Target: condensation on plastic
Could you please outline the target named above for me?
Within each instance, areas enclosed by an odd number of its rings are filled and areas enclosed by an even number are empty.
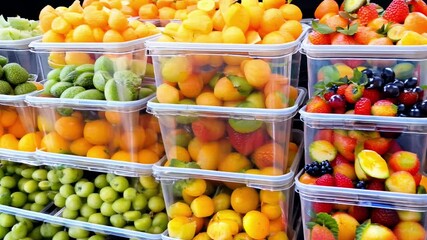
[[[286,174],[278,176],[268,176],[242,173],[224,172],[219,173],[218,171],[210,170],[196,169],[172,167],[166,167],[162,165],[166,159],[165,158],[161,161],[153,166],[153,175],[159,180],[172,180],[182,178],[200,178],[217,181],[222,181],[239,183],[243,183],[250,187],[261,189],[274,190],[281,190],[290,188],[293,184],[293,179],[295,174],[298,170],[303,153],[304,144],[303,137],[303,132],[300,130],[293,130],[291,135],[292,141],[299,146],[298,151],[289,172]]]

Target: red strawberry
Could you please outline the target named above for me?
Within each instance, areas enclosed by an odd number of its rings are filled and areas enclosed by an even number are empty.
[[[324,174],[316,180],[315,185],[328,186],[336,186],[335,182],[335,178],[330,174]]]
[[[418,93],[411,91],[406,91],[406,90],[403,92],[401,92],[398,98],[400,103],[402,103],[407,106],[411,106],[415,104],[418,100],[419,95],[418,94]]]
[[[334,133],[334,145],[339,153],[345,158],[349,161],[353,161],[355,160],[354,151],[357,144],[357,140],[347,136],[346,132],[344,131],[335,130]]]
[[[313,202],[312,205],[313,211],[316,213],[324,212],[325,213],[330,213],[333,209],[333,204],[329,203],[317,202]]]
[[[205,142],[214,141],[218,140],[224,136],[225,132],[225,125],[224,121],[219,119],[213,118],[201,118],[191,123],[193,124],[191,125],[194,135],[197,137],[202,141]]]
[[[331,90],[328,90],[327,92],[323,94],[323,98],[327,101],[329,101],[330,98],[334,95],[335,95],[335,92]]]
[[[311,240],[334,240],[336,239],[334,235],[331,231],[330,229],[325,226],[317,225],[315,225],[311,230]]]
[[[354,186],[352,180],[345,175],[344,175],[340,173],[335,173],[335,179],[336,185],[337,187],[350,188],[354,188]]]
[[[316,31],[313,31],[309,33],[308,38],[310,42],[311,43],[315,45],[330,45],[331,43],[331,39],[329,34],[322,34]]]
[[[332,110],[327,101],[322,98],[318,96],[314,96],[307,104],[306,109],[307,112],[318,113],[331,113]]]
[[[374,208],[371,212],[371,220],[373,223],[377,223],[383,225],[387,227],[392,228],[400,222],[399,217],[396,211],[397,210],[389,209]]]
[[[362,97],[367,98],[371,100],[371,104],[373,104],[379,100],[381,99],[381,94],[379,90],[375,89],[365,89],[363,92]]]
[[[331,143],[333,143],[333,134],[334,136],[333,130],[329,129],[322,129],[317,131],[314,137],[314,141],[321,140],[326,140],[330,142]]]
[[[409,8],[405,0],[393,0],[384,12],[383,17],[385,19],[391,22],[398,23],[403,23],[408,15],[409,13]]]
[[[366,25],[372,20],[378,17],[378,13],[376,8],[376,4],[370,3],[372,4],[370,4],[360,7],[358,11],[357,12],[357,16],[359,20],[361,25]]]
[[[331,38],[331,44],[334,45],[353,45],[357,44],[353,37],[351,36],[340,33],[334,33]]]
[[[362,97],[362,98],[357,101],[354,108],[354,114],[365,115],[371,115],[371,100],[367,98]]]
[[[342,95],[344,96],[345,92],[345,90],[348,86],[348,84],[342,84],[344,85],[340,85],[337,90],[337,94]]]
[[[384,138],[380,137],[380,138],[367,139],[364,143],[364,149],[372,150],[376,152],[381,155],[385,154],[389,149],[390,148],[391,140],[391,139]]]
[[[266,140],[265,134],[263,128],[260,128],[253,132],[247,133],[242,133],[236,132],[228,123],[226,127],[226,128],[228,136],[230,143],[235,150],[241,154],[247,156],[249,155],[256,150],[256,149],[264,144]]]
[[[345,100],[349,103],[353,104],[355,103],[362,97],[364,89],[364,86],[360,86],[352,83],[353,84],[348,85],[348,86],[345,90],[344,97],[345,95]]]
[[[367,189],[371,190],[384,191],[385,189],[385,187],[384,182],[378,179],[373,179],[368,183],[367,188]]]
[[[371,110],[372,115],[381,116],[396,116],[397,112],[397,106],[390,101],[388,100],[380,100],[376,102],[375,102],[372,107]]]
[[[364,222],[365,220],[369,218],[369,209],[365,207],[355,206],[350,206],[349,210],[348,208],[348,213],[352,216],[360,223]]]
[[[422,0],[411,0],[410,2],[409,0],[410,7],[412,12],[420,12],[424,14],[425,15],[427,15],[427,4]]]
[[[331,163],[332,166],[334,166],[342,164],[351,164],[350,161],[349,161],[344,157],[340,154],[338,153],[334,160]]]

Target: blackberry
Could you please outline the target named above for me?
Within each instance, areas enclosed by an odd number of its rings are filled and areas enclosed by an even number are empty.
[[[364,181],[361,180],[356,183],[356,188],[361,189],[366,189],[367,187],[367,183]]]
[[[389,83],[394,81],[395,79],[395,75],[394,71],[390,68],[386,67],[388,68],[384,68],[381,73],[381,78],[383,78],[385,82],[385,83]]]
[[[333,173],[333,169],[328,160],[324,160],[326,161],[318,162],[313,162],[304,166],[304,170],[310,175],[314,177],[318,177],[323,175],[326,174],[331,174]]]

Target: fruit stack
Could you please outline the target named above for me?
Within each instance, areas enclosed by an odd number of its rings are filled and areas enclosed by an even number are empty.
[[[307,57],[310,101],[299,112],[304,123],[305,145],[305,167],[296,178],[296,187],[300,194],[304,233],[305,239],[371,239],[375,237],[379,239],[425,239],[427,226],[425,220],[427,211],[425,190],[427,179],[424,172],[427,144],[426,126],[427,122],[427,102],[424,95],[426,54],[427,50],[418,40],[425,38],[411,24],[414,18],[427,19],[425,15],[413,7],[414,12],[409,13],[408,4],[422,4],[422,1],[405,1],[395,0],[384,10],[377,8],[376,4],[363,1],[344,1],[342,11],[338,16],[337,3],[332,0],[325,0],[319,6],[316,11],[320,20],[313,25],[313,30],[301,46]],[[333,40],[329,43],[316,43],[316,36]],[[365,14],[372,8],[384,12],[381,17],[377,14]],[[342,23],[346,26],[338,26],[332,31],[332,23]],[[380,32],[374,29],[379,22],[382,27]],[[410,43],[417,46],[395,46]],[[397,29],[404,29],[398,35]],[[342,45],[345,39],[347,45]]]
[[[155,165],[153,171],[156,178],[160,180],[166,204],[166,210],[170,219],[168,226],[168,232],[164,234],[167,239],[193,239],[206,238],[215,239],[246,238],[261,239],[265,238],[274,239],[286,239],[296,237],[293,232],[294,225],[297,221],[294,217],[295,210],[293,206],[294,196],[293,182],[294,172],[298,170],[302,156],[303,132],[294,130],[292,141],[299,149],[293,154],[294,158],[289,173],[279,176],[272,177],[255,174],[234,172],[230,170],[221,174],[217,174],[197,168],[197,164],[189,164],[178,167]],[[242,160],[235,158],[231,164],[229,159],[219,164],[227,164],[237,170]]]

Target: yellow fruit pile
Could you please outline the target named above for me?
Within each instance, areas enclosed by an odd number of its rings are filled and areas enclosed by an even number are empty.
[[[159,41],[168,42],[190,42],[207,43],[266,44],[280,44],[294,41],[299,37],[303,30],[300,20],[302,19],[302,12],[296,5],[277,0],[265,0],[259,4],[257,0],[243,0],[242,3],[236,3],[230,0],[221,0],[217,10],[214,0],[204,0],[198,3],[196,9],[192,11],[183,19],[182,24],[174,22],[167,24]]]
[[[117,9],[110,9],[101,4],[94,3],[83,8],[78,0],[75,0],[71,6],[67,7],[57,7],[56,9],[49,5],[45,6],[41,11],[39,15],[39,21],[41,29],[44,32],[42,42],[120,42],[133,40],[153,35],[159,32],[156,26],[150,23],[144,23],[137,20],[128,21],[128,17],[124,13]]]

